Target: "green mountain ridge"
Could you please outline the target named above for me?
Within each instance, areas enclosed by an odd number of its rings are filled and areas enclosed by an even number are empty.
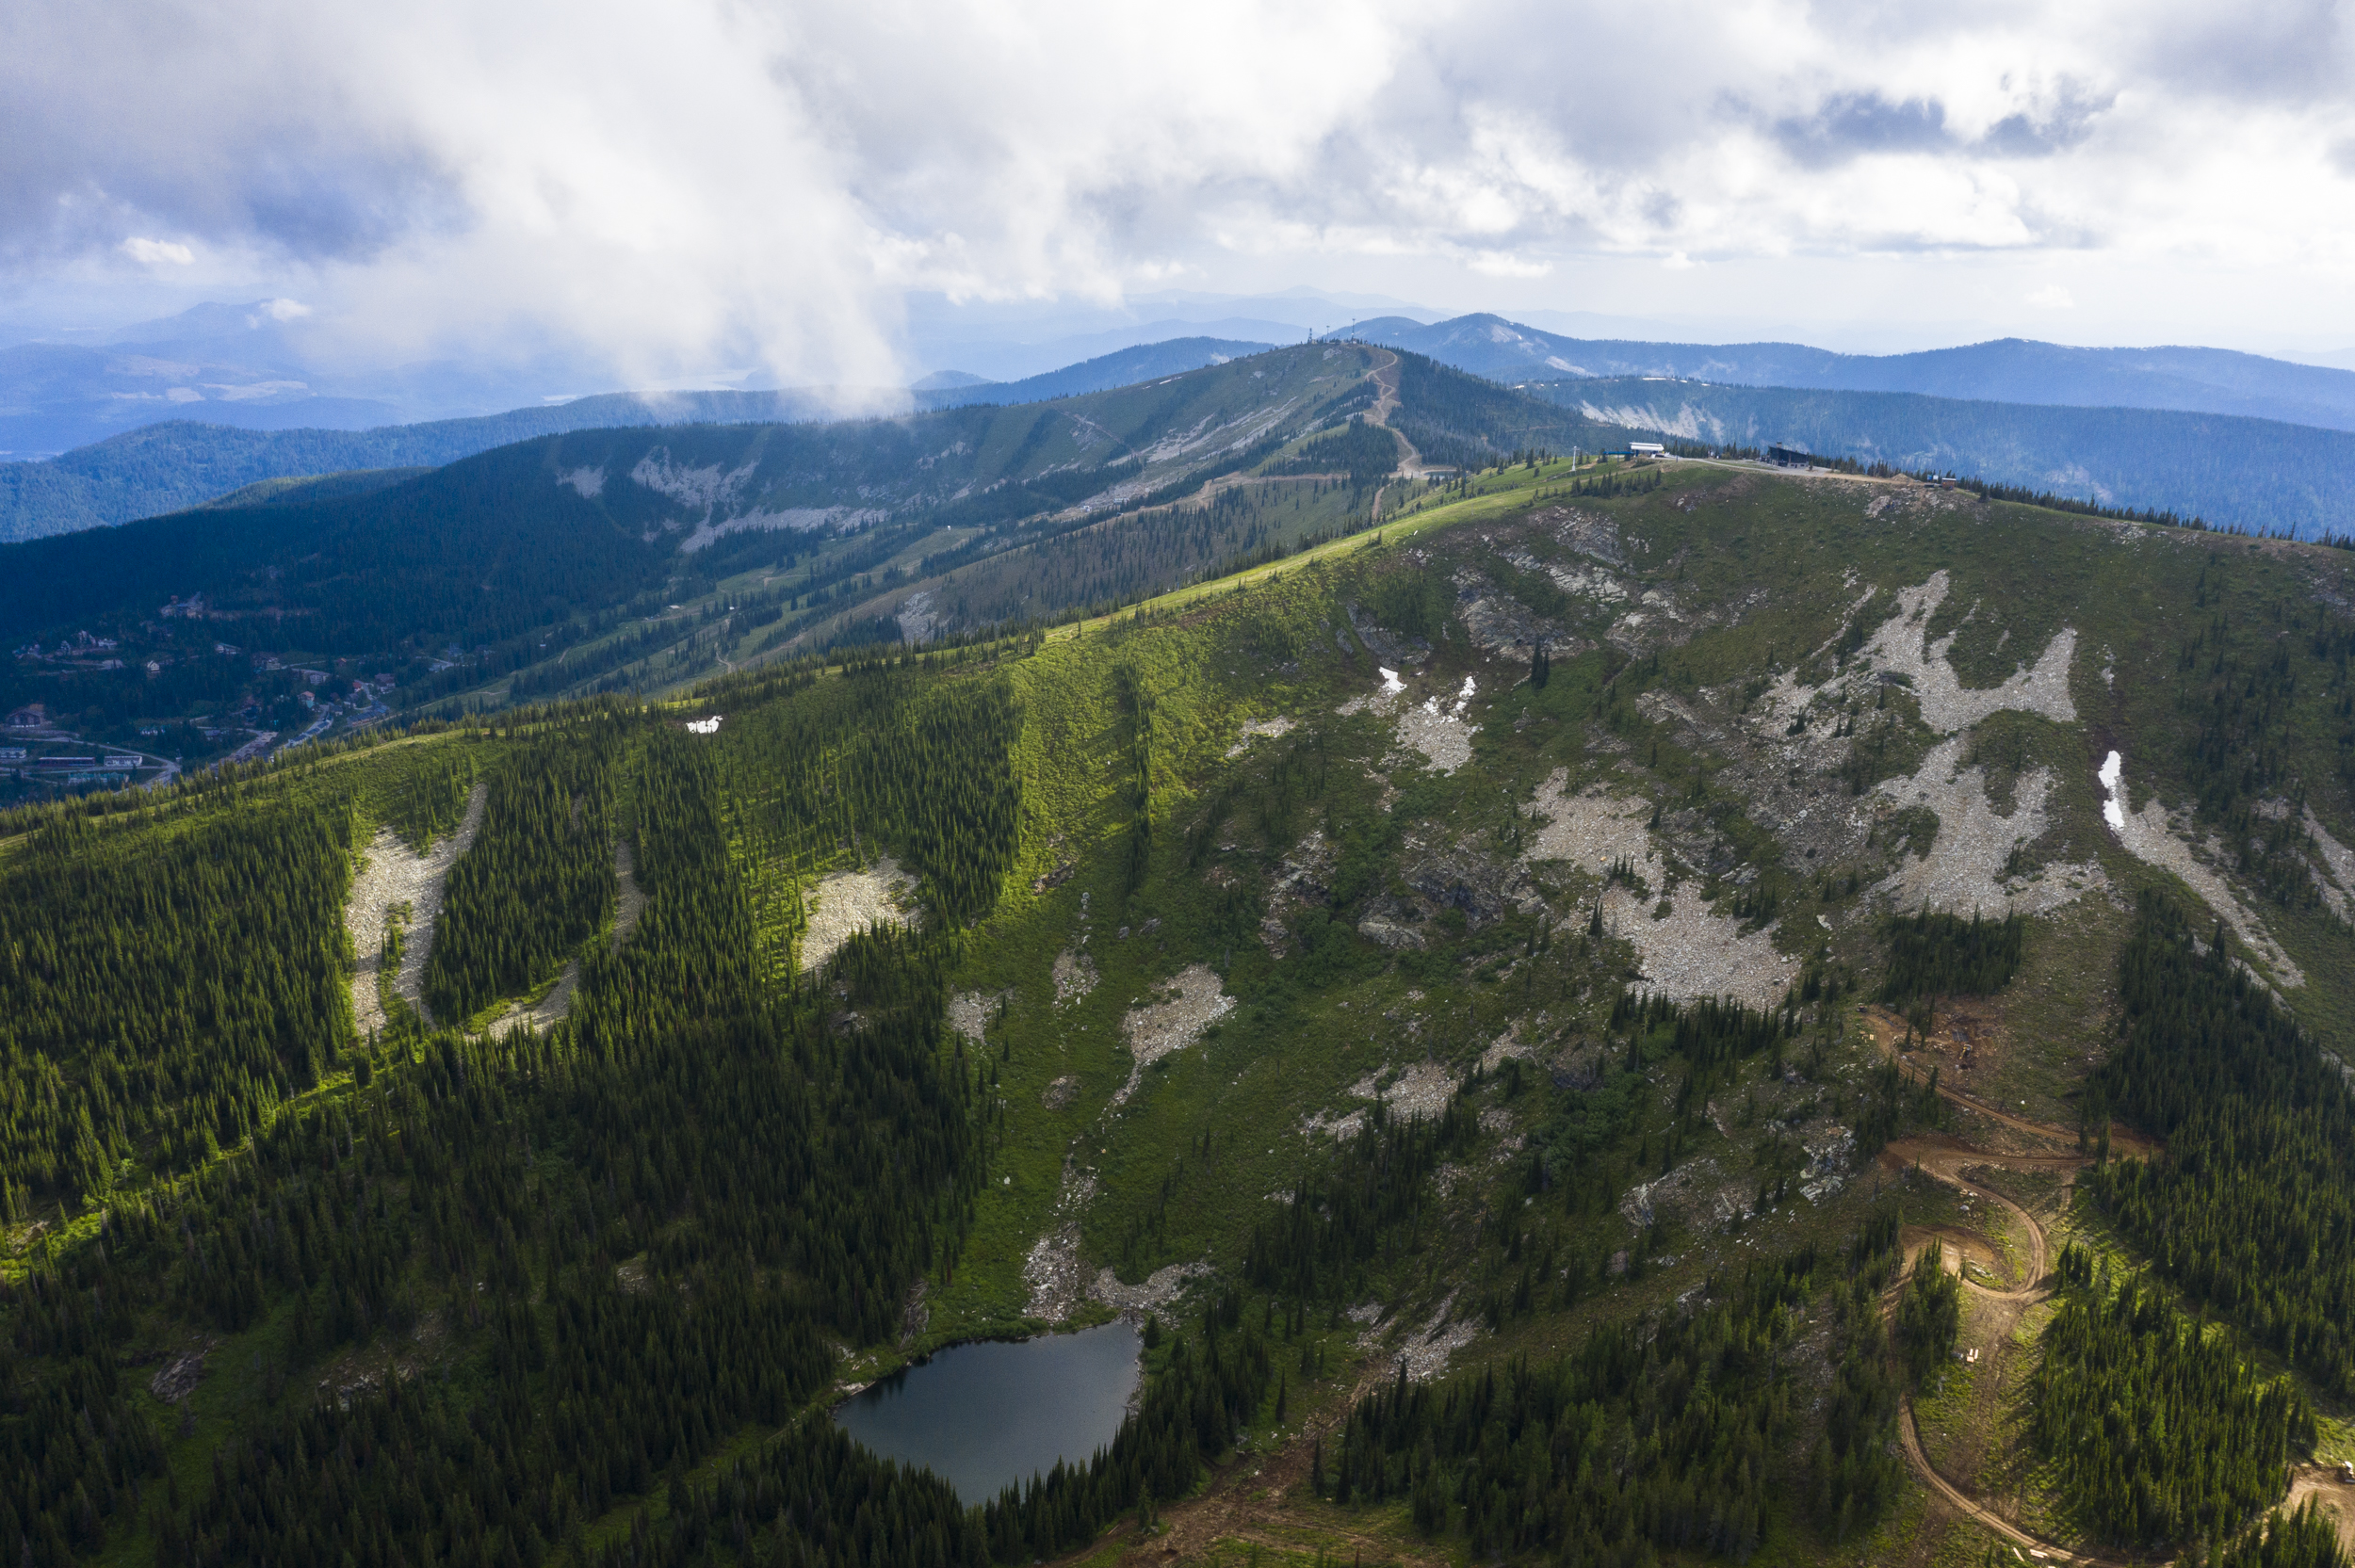
[[[358,741],[156,792],[43,805],[0,819],[1,1538],[29,1561],[690,1563],[1142,1561],[1976,1563],[2025,1555],[2339,1564],[2333,1513],[2275,1511],[2355,1448],[2345,1305],[2355,1284],[2355,1096],[2331,1060],[2355,1047],[2355,563],[2342,551],[2049,511],[1909,483],[1713,462],[1594,463],[1532,452],[1399,493],[1382,519],[1093,618],[925,648],[821,652],[823,621],[669,703],[612,692]],[[824,1417],[841,1393],[946,1344],[1099,1322],[1125,1312],[1146,1328],[1146,1386],[1113,1447],[967,1511],[942,1483],[856,1449]],[[1054,534],[1065,553],[1247,489],[1345,483],[1377,412],[1427,457],[1531,405],[1424,363],[1319,348],[1205,371],[1155,430],[1205,432],[1136,472],[1193,478],[1259,448],[1271,409],[1321,408],[1326,427],[1168,503]],[[491,474],[650,553],[718,513],[618,477],[665,449],[667,484],[708,471],[750,506],[817,494],[799,430],[568,435]],[[917,429],[984,436],[935,487],[1124,482],[1131,464],[1072,469],[1076,412],[1143,450],[1144,409],[1113,398],[1057,415],[960,410]],[[334,507],[407,507],[449,471]]]
[[[19,542],[133,521],[207,502],[262,481],[372,469],[438,466],[516,442],[577,429],[698,424],[823,421],[851,411],[899,412],[980,402],[1029,402],[1112,388],[1214,364],[1267,346],[1195,337],[1126,350],[1018,381],[909,390],[837,388],[599,395],[493,415],[365,429],[244,429],[183,421],[146,426],[43,461],[0,463],[0,542]]]
[[[669,687],[804,644],[896,638],[876,618],[904,615],[918,637],[960,636],[1161,590],[1242,558],[1356,526],[1389,494],[1392,508],[1421,481],[1386,488],[1405,449],[1377,426],[1370,438],[1380,461],[1339,461],[1331,474],[1302,470],[1288,453],[1302,440],[1373,410],[1382,391],[1370,375],[1388,351],[1323,345],[1273,351],[1135,386],[1034,404],[983,404],[847,424],[664,426],[579,430],[505,446],[363,493],[359,477],[273,492],[267,505],[221,506],[0,548],[0,638],[44,653],[14,662],[7,705],[40,702],[73,728],[119,732],[286,697],[249,664],[265,655],[397,681],[401,706]],[[1595,446],[1610,435],[1579,417],[1410,358],[1391,424],[1429,461],[1484,461],[1520,445]],[[122,647],[118,671],[59,652],[75,634],[107,636]],[[874,594],[918,582],[934,590],[931,609],[871,602]]]

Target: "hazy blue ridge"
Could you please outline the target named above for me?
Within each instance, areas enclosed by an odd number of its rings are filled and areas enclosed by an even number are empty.
[[[1534,384],[1528,390],[1596,419],[1697,442],[1758,446],[1784,441],[1820,455],[1886,462],[1898,469],[1948,471],[2120,508],[2160,509],[2262,529],[2293,528],[2303,536],[2347,531],[2355,513],[2355,434],[2274,421],[2143,409],[2041,407],[1903,394],[1718,386],[1622,378]]]
[[[805,389],[602,395],[491,415],[354,430],[317,428],[258,430],[177,420],[145,426],[42,461],[0,464],[0,544],[154,517],[208,502],[265,480],[376,469],[435,467],[519,441],[585,429],[697,424],[799,422],[830,417],[847,408],[883,414],[978,404],[1020,404],[1106,390],[1189,371],[1263,350],[1268,345],[1199,336],[1130,348],[1018,381],[957,385],[912,394],[896,389]]]
[[[182,510],[266,479],[391,468],[436,467],[514,442],[586,428],[643,427],[676,423],[798,420],[819,417],[831,404],[824,393],[763,391],[661,395],[610,394],[499,414],[352,431],[313,428],[268,431],[177,421],[140,428],[44,461],[0,464],[0,542],[15,542]]]
[[[920,386],[914,395],[920,407],[938,408],[982,403],[1011,404],[1039,401],[1112,389],[1194,370],[1269,349],[1271,344],[1207,337],[1186,337],[1123,349],[1042,374],[1009,382],[975,380],[948,385]],[[942,380],[960,372],[938,373]]]
[[[1352,335],[1386,346],[1411,349],[1475,373],[1510,382],[1596,377],[1659,376],[1745,385],[1845,391],[1900,392],[2023,404],[2171,410],[2267,419],[2355,431],[2355,372],[2307,365],[2229,350],[2191,347],[2087,348],[2014,339],[1892,356],[1851,355],[1789,343],[1711,345],[1569,338],[1485,314],[1427,325],[1396,315],[1360,324]]]

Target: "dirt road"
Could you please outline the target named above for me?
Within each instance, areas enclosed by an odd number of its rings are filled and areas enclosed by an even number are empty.
[[[2034,1139],[2074,1144],[2075,1131],[2035,1121],[2000,1107],[1958,1087],[1942,1071],[1938,1074],[1939,1096]],[[1903,1017],[1887,1008],[1867,1005],[1860,1009],[1860,1020],[1876,1048],[1897,1063],[1912,1081],[1928,1082],[1932,1069],[1899,1048],[1908,1026]],[[2112,1155],[2117,1157],[2152,1157],[2164,1151],[2162,1143],[2112,1124]]]
[[[2049,1145],[2071,1145],[2066,1152],[2003,1154],[1987,1152],[1947,1133],[1919,1135],[1891,1142],[1880,1156],[1883,1164],[1896,1170],[1913,1169],[2000,1208],[2028,1237],[2028,1262],[2020,1284],[2001,1289],[1973,1281],[1967,1270],[1961,1272],[1962,1286],[1996,1309],[1982,1330],[1998,1347],[2006,1346],[2025,1311],[2048,1297],[2049,1245],[2044,1226],[2022,1205],[1963,1174],[1971,1167],[2060,1174],[2065,1188],[2092,1158],[2073,1152],[2076,1132],[1999,1110],[1948,1085],[1941,1076],[1939,1094]],[[1908,1465],[1938,1498],[1989,1530],[2055,1563],[2082,1563],[2093,1568],[2152,1568],[2149,1560],[2113,1559],[2081,1551],[2035,1535],[1962,1492],[1939,1473],[1923,1447],[1909,1394],[1900,1398],[1900,1447]],[[1929,1075],[1897,1049],[1904,1020],[1881,1009],[1865,1009],[1864,1018],[1877,1046],[1920,1082]],[[1925,1230],[1909,1234],[1904,1244],[1908,1263],[1921,1247],[1944,1240]],[[2120,1139],[2113,1131],[2113,1153],[2119,1152]],[[1887,1304],[1893,1311],[1897,1293],[1892,1289]],[[2153,1147],[2135,1139],[2137,1150]]]

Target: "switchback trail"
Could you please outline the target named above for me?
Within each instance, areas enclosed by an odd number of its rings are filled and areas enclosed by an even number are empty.
[[[1991,1340],[2000,1347],[2008,1343],[2022,1315],[2052,1294],[2046,1281],[2049,1248],[2044,1227],[2025,1208],[2006,1196],[1971,1180],[1962,1173],[1967,1165],[2061,1173],[2066,1186],[2089,1159],[2074,1154],[2001,1155],[1985,1152],[1948,1135],[1926,1135],[1894,1140],[1880,1155],[1883,1164],[1898,1171],[1912,1169],[1999,1207],[2024,1230],[2029,1243],[2028,1262],[2019,1285],[2002,1289],[1972,1280],[1968,1268],[1957,1268],[1962,1285],[1996,1308]],[[1923,1448],[1910,1393],[1900,1396],[1899,1446],[1908,1465],[1936,1496],[1986,1529],[2058,1563],[2083,1563],[2094,1568],[2136,1568],[2149,1560],[2107,1559],[2035,1535],[1957,1488],[1940,1474]],[[1908,1264],[1925,1246],[1940,1246],[1942,1265],[1947,1242],[1941,1234],[1910,1228],[1901,1246]],[[2006,1123],[2046,1139],[2075,1138],[2057,1129],[2012,1118]],[[1892,1311],[1903,1287],[1903,1272],[1884,1301],[1885,1311]]]

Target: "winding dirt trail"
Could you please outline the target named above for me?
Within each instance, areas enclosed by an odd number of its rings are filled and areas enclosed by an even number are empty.
[[[2022,1317],[2053,1293],[2047,1280],[2050,1251],[2046,1230],[2031,1212],[2010,1198],[1971,1179],[1963,1172],[1971,1166],[2059,1175],[2065,1189],[2093,1158],[2074,1152],[2075,1132],[2000,1110],[1944,1081],[1941,1074],[1937,1086],[1940,1096],[2043,1143],[2071,1145],[2066,1152],[2000,1153],[1984,1150],[1950,1134],[1921,1135],[1892,1141],[1879,1156],[1885,1166],[1898,1170],[1912,1169],[1997,1207],[2025,1233],[2030,1253],[2020,1283],[2004,1289],[1976,1282],[1960,1264],[1962,1253],[1942,1233],[1910,1226],[1901,1243],[1908,1266],[1925,1246],[1940,1245],[1943,1255],[1956,1256],[1962,1286],[1993,1307],[1989,1335],[1998,1347],[2007,1344]],[[1910,1394],[1900,1396],[1899,1446],[1908,1464],[1935,1496],[1976,1524],[2049,1562],[2087,1564],[2090,1568],[2153,1568],[2155,1559],[2103,1557],[2038,1536],[1957,1487],[1937,1470],[1924,1448]],[[1917,1082],[1928,1082],[1931,1075],[1898,1048],[1905,1021],[1885,1009],[1865,1009],[1864,1022],[1877,1047]],[[2113,1130],[2113,1153],[2145,1153],[2156,1146]],[[1901,1285],[1886,1297],[1885,1310],[1893,1312]]]
[[[1422,477],[1428,472],[1421,454],[1405,434],[1389,425],[1389,419],[1401,405],[1401,359],[1394,351],[1375,347],[1371,352],[1387,357],[1386,361],[1376,364],[1367,372],[1377,390],[1377,400],[1366,415],[1367,423],[1388,429],[1403,453],[1393,477],[1411,479]],[[1377,488],[1370,509],[1370,522],[1379,524],[1382,514],[1382,504],[1389,485],[1388,481]]]
[[[1895,1062],[1913,1083],[1926,1083],[1936,1070],[1940,1097],[2038,1140],[2074,1143],[2076,1134],[2071,1130],[2038,1122],[2006,1110],[1956,1086],[1941,1070],[1949,1064],[1941,1062],[1928,1069],[1913,1055],[1899,1048],[1909,1026],[1902,1016],[1885,1007],[1868,1006],[1860,1009],[1860,1020],[1876,1049]],[[2125,1128],[2112,1124],[2112,1155],[2118,1157],[2153,1157],[2164,1151],[2161,1143]],[[2018,1156],[1986,1156],[1975,1163],[1999,1163]],[[1931,1043],[1939,1038],[1938,1025],[1933,1021]]]
[[[1908,1226],[1901,1243],[1908,1266],[1926,1246],[1940,1246],[1942,1258],[1955,1258],[1962,1286],[1995,1308],[1987,1336],[1999,1346],[2006,1344],[2022,1315],[2052,1293],[2046,1282],[2049,1247],[2044,1228],[2022,1205],[1962,1174],[1970,1166],[2062,1173],[2065,1186],[2090,1159],[2074,1154],[2001,1155],[1984,1152],[1950,1135],[1925,1135],[1892,1141],[1879,1156],[1885,1166],[1896,1170],[1913,1169],[1996,1206],[2025,1232],[2029,1245],[2028,1262],[2019,1284],[2004,1289],[1979,1283],[1960,1264],[1967,1252],[1941,1230]],[[2056,1563],[2084,1563],[2096,1568],[2136,1568],[2148,1560],[2110,1559],[2084,1552],[2034,1534],[1961,1491],[1938,1471],[1923,1447],[1910,1394],[1900,1396],[1899,1444],[1908,1464],[1935,1495],[1976,1524]],[[1884,1311],[1894,1312],[1903,1276],[1885,1300]],[[2060,1130],[2040,1126],[2038,1136],[2058,1140]]]

